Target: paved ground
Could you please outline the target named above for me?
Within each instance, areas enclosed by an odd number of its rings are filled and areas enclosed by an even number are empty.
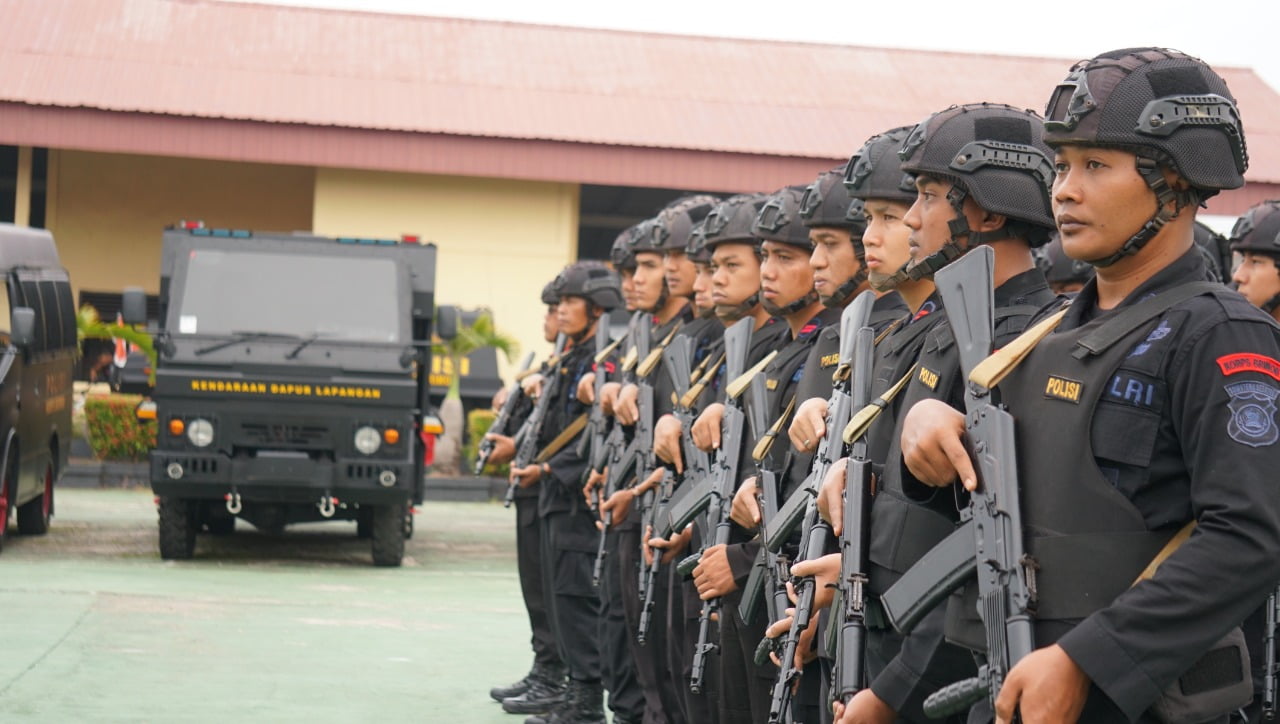
[[[199,537],[194,561],[162,562],[157,554],[153,498],[148,490],[58,489],[57,516],[47,537],[10,536],[0,557],[0,722],[499,722],[517,724],[523,719],[505,714],[487,696],[488,687],[520,678],[529,664],[528,631],[515,577],[513,512],[489,503],[428,503],[419,512],[402,569],[372,568],[367,542],[355,539],[353,522],[292,526],[280,537],[269,536],[240,521],[233,537]]]

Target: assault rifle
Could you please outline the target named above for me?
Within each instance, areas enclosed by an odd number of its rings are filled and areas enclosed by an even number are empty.
[[[838,631],[837,648],[832,675],[832,691],[837,699],[846,704],[862,686],[866,637],[865,632],[866,598],[865,587],[868,581],[872,463],[868,456],[867,431],[869,420],[853,440],[846,473],[843,524],[840,539],[841,571],[837,586],[838,602],[833,607],[840,617],[840,627],[831,626],[831,631]],[[850,358],[852,370],[837,369],[836,376],[851,377],[849,389],[851,409],[866,410],[871,400],[872,370],[874,359],[874,334],[869,326],[858,330]],[[841,368],[845,366],[845,338],[842,334]]]
[[[790,536],[795,524],[784,520],[788,508],[800,510],[799,502],[803,504],[805,526],[801,546],[802,561],[820,558],[831,533],[830,525],[818,518],[816,494],[842,449],[840,435],[847,424],[855,404],[860,408],[869,400],[870,382],[870,359],[874,346],[874,331],[867,325],[876,295],[868,291],[858,297],[844,309],[841,318],[839,364],[833,376],[833,386],[825,422],[826,433],[819,442],[809,476],[780,512],[766,523],[762,548],[776,553]],[[780,645],[779,672],[773,688],[770,710],[770,723],[779,722],[788,709],[792,688],[800,673],[794,661],[801,636],[811,623],[816,582],[813,576],[793,580],[797,598],[790,628]],[[851,380],[857,351],[866,355],[866,365],[859,364],[859,377]],[[857,398],[850,388],[854,385],[858,387]]]
[[[677,569],[682,576],[688,575],[699,562],[702,552],[714,545],[724,545],[729,542],[731,530],[730,505],[737,479],[739,459],[742,451],[744,414],[740,397],[742,386],[734,384],[746,370],[754,319],[747,317],[733,324],[724,333],[725,362],[723,379],[726,386],[723,417],[721,423],[721,443],[711,463],[707,482],[711,483],[709,492],[700,508],[706,511],[710,536],[702,539],[702,550],[682,560]],[[702,692],[707,655],[719,648],[710,638],[710,622],[720,609],[720,599],[714,598],[703,601],[699,617],[699,629],[691,666],[690,689],[694,694]],[[686,512],[673,510],[671,516],[676,530],[681,530],[699,515],[698,505],[689,505]]]
[[[498,413],[479,443],[474,471],[474,475],[480,475],[488,461],[495,447],[495,442],[488,438],[488,434],[500,434],[506,427],[513,412],[524,396],[521,381],[531,366],[535,354],[531,351],[523,359],[519,370],[512,384],[508,387],[507,396]]]
[[[779,551],[772,551],[762,542],[761,549],[754,563],[739,606],[739,613],[744,621],[751,622],[756,614],[761,590],[765,592],[766,611],[770,621],[778,621],[789,604],[785,584],[789,577],[789,568],[787,556]],[[762,526],[778,514],[778,493],[777,474],[766,464],[767,452],[758,446],[753,455],[757,470],[757,501],[760,508]],[[763,373],[757,373],[750,381],[749,419],[755,439],[762,439],[769,433],[766,382]],[[762,656],[762,650],[757,650],[757,660]]]
[[[962,711],[986,695],[993,703],[1009,670],[1034,649],[1033,616],[1035,602],[1034,561],[1025,553],[1019,498],[1013,416],[991,396],[997,379],[974,374],[976,367],[991,354],[993,338],[993,250],[981,245],[935,274],[936,285],[947,311],[965,377],[966,443],[977,472],[977,485],[964,516],[973,521],[979,606],[987,637],[986,663],[975,678],[954,683],[932,694],[923,705],[927,715],[938,718]]]
[[[594,470],[606,470],[606,478],[603,492],[597,499],[607,500],[622,487],[638,458],[639,443],[634,437],[629,445],[626,440],[626,433],[621,423],[615,420],[604,444],[601,463],[604,467],[593,467]],[[603,567],[607,552],[607,537],[613,522],[612,510],[603,515],[596,557],[594,562],[592,578],[594,586],[598,587],[603,573]],[[632,316],[627,337],[634,337],[638,328],[649,323],[643,312],[636,312]],[[625,356],[619,370],[623,372],[634,363],[636,352],[633,346]],[[599,403],[603,385],[597,385],[597,403]]]
[[[533,462],[538,452],[537,443],[545,417],[559,377],[556,367],[565,349],[567,338],[563,333],[557,336],[555,351],[548,367],[548,373],[544,378],[541,393],[519,436],[516,453],[511,464],[512,469],[528,466]],[[513,479],[509,484],[503,507],[510,507],[519,484]]]
[[[637,353],[642,361],[636,368],[636,383],[639,389],[637,404],[639,415],[635,431],[635,440],[638,444],[637,474],[636,479],[639,485],[657,466],[657,461],[653,451],[654,419],[655,413],[653,384],[649,376],[661,358],[661,348],[651,348],[650,327],[642,324],[637,334]],[[642,603],[637,631],[637,642],[641,645],[645,644],[654,606],[655,580],[650,574],[654,567],[641,564],[638,569],[638,589]],[[658,488],[651,487],[643,492],[636,501],[642,535],[653,522],[652,517],[661,496],[660,490],[669,490],[672,481],[668,470]],[[669,344],[673,337],[669,335],[662,345]],[[643,550],[648,544],[642,538],[640,545]]]
[[[605,362],[621,341],[621,337],[610,344],[608,338],[609,333],[607,320],[603,318],[597,324],[594,381],[594,391],[595,399],[589,415],[585,434],[581,437],[577,450],[578,456],[589,461],[584,476],[589,475],[591,471],[601,469],[604,463],[606,453],[605,444],[608,422],[600,402],[604,386],[608,382]]]

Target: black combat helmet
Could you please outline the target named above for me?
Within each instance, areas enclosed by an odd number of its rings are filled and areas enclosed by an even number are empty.
[[[1280,269],[1280,201],[1270,200],[1253,206],[1237,220],[1232,230],[1230,238],[1230,247],[1232,251],[1243,253],[1263,254],[1272,258]],[[1280,303],[1280,295],[1276,295],[1261,306],[1264,312],[1271,313]]]
[[[1046,279],[1051,285],[1056,284],[1085,283],[1094,276],[1094,269],[1089,263],[1069,258],[1063,249],[1061,240],[1058,234],[1054,233],[1049,243],[1035,250],[1037,266],[1041,269]]]
[[[634,254],[631,249],[631,237],[638,232],[640,225],[636,224],[622,231],[615,239],[610,251],[610,261],[616,271],[635,270],[637,263]]]
[[[753,233],[753,225],[767,196],[763,194],[743,194],[733,196],[716,205],[704,220],[702,225],[703,245],[711,251],[716,245],[729,242],[750,244],[758,248],[761,239]]]
[[[1137,155],[1137,170],[1155,194],[1153,216],[1113,255],[1089,263],[1103,267],[1136,252],[1185,206],[1193,206],[1221,190],[1242,187],[1248,162],[1242,123],[1234,100],[1224,80],[1204,62],[1174,50],[1154,48],[1118,49],[1078,63],[1053,93],[1046,107],[1045,140],[1050,146],[1075,145],[1121,149]],[[1167,166],[1188,182],[1193,189],[1177,193],[1166,182],[1160,166]]]
[[[808,228],[829,227],[850,230],[855,244],[861,254],[860,239],[866,225],[861,210],[861,202],[857,203],[843,183],[846,173],[847,163],[819,175],[817,179],[806,188],[800,204],[799,213],[803,224]],[[851,213],[851,205],[857,206],[857,214]]]
[[[864,201],[873,198],[901,202],[909,205],[915,203],[916,193],[913,176],[903,170],[898,152],[912,127],[904,126],[871,137],[851,158],[845,168],[844,184],[852,199]]]
[[[1033,248],[1047,243],[1054,224],[1049,192],[1055,175],[1051,151],[1043,141],[1043,122],[1035,113],[1000,104],[980,103],[955,106],[934,114],[911,130],[899,152],[905,171],[941,178],[954,184],[947,197],[957,216],[949,223],[951,236],[939,251],[913,265],[908,272],[913,279],[927,278],[963,252],[956,240],[967,237],[967,247],[1016,236],[1026,240]],[[984,211],[1004,215],[1008,221],[999,229],[985,233],[971,230],[963,213],[963,200],[970,196]]]
[[[1205,260],[1212,281],[1229,282],[1232,272],[1232,261],[1231,250],[1227,238],[1215,231],[1202,221],[1197,220],[1194,225],[1193,231],[1195,243]]]
[[[812,251],[813,244],[809,237],[807,228],[802,222],[800,215],[801,201],[807,187],[797,185],[785,187],[769,195],[761,207],[752,226],[752,233],[761,239],[800,247]]]
[[[688,241],[685,248],[685,253],[693,262],[706,264],[710,262],[711,253],[706,244],[705,222],[705,218],[693,224],[690,230]]]
[[[557,277],[543,287],[541,294],[541,300],[544,304],[549,306],[558,304],[560,295],[556,287],[556,281],[560,278]]]
[[[670,204],[659,213],[652,230],[654,244],[657,249],[664,251],[686,251],[689,244],[691,234],[694,226],[705,218],[720,200],[711,195],[697,195],[683,197]]]
[[[619,279],[616,273],[598,261],[578,261],[562,270],[553,284],[559,296],[574,296],[584,298],[605,312],[623,305]]]
[[[854,253],[859,263],[859,270],[850,278],[836,288],[823,302],[829,307],[841,307],[851,298],[854,291],[866,281],[868,274],[865,264],[865,249],[862,243],[862,236],[866,228],[862,201],[851,197],[843,182],[847,167],[846,163],[822,174],[806,189],[801,201],[799,212],[804,225],[809,228],[840,228],[849,232]]]

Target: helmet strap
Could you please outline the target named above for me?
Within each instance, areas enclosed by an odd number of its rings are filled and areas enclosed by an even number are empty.
[[[758,290],[742,302],[731,309],[727,319],[730,323],[738,321],[748,315],[761,301],[760,293]],[[722,316],[717,312],[717,317]]]
[[[786,317],[796,313],[808,307],[816,302],[820,301],[816,292],[811,290],[803,297],[784,306],[770,308],[770,304],[765,307],[770,311],[773,316]]]
[[[1095,267],[1108,267],[1125,257],[1135,254],[1145,246],[1170,221],[1175,218],[1183,207],[1194,203],[1194,195],[1189,192],[1176,192],[1167,182],[1156,160],[1142,155],[1137,155],[1135,161],[1137,171],[1155,195],[1156,203],[1156,210],[1152,217],[1113,254],[1101,259],[1088,261]],[[1172,201],[1173,209],[1168,208]]]
[[[854,293],[868,278],[868,273],[864,265],[857,273],[836,288],[832,294],[822,301],[827,308],[840,308],[845,306]]]

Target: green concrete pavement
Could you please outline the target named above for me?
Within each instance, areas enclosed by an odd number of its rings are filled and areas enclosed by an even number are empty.
[[[200,537],[192,562],[162,562],[156,551],[154,506],[149,491],[59,489],[54,524],[47,537],[10,537],[0,558],[0,722],[518,722],[522,718],[505,714],[486,696],[489,686],[517,679],[529,665],[528,631],[515,572],[513,511],[485,503],[427,503],[419,513],[402,569],[372,568],[366,541],[355,539],[353,522],[293,526],[282,537],[267,536],[240,521],[236,534],[226,538]]]

